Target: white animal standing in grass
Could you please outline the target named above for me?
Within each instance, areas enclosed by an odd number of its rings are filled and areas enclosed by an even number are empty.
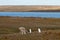
[[[27,30],[23,27],[19,27],[19,29],[22,35],[25,34],[26,34]]]
[[[29,29],[29,33],[33,32],[31,31],[33,30]]]
[[[38,32],[41,33],[41,29],[39,28],[38,27]]]

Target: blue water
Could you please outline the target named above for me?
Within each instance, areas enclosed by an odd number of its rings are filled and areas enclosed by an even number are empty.
[[[26,17],[41,17],[54,18],[60,18],[60,12],[0,12],[0,16],[13,16]]]

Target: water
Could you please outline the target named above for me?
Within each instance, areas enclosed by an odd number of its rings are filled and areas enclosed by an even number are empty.
[[[60,18],[60,12],[0,12],[0,16],[13,16],[26,17],[41,17],[54,18]]]

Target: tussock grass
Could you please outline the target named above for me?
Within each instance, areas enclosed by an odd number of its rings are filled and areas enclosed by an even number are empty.
[[[22,18],[23,17],[11,17],[5,16],[7,17],[0,17],[0,40],[60,40],[60,19],[52,18],[46,18],[44,19],[45,18],[40,18],[28,17],[30,18],[26,17]],[[22,26],[25,27],[27,30],[31,28],[32,29],[32,33],[31,34],[29,33],[25,34],[27,35],[22,35],[18,32],[20,32],[18,28]],[[37,32],[37,28],[41,28],[42,32],[40,33]]]

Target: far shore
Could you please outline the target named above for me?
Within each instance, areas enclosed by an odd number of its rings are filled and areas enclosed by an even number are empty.
[[[60,12],[60,6],[0,6],[0,12]]]

